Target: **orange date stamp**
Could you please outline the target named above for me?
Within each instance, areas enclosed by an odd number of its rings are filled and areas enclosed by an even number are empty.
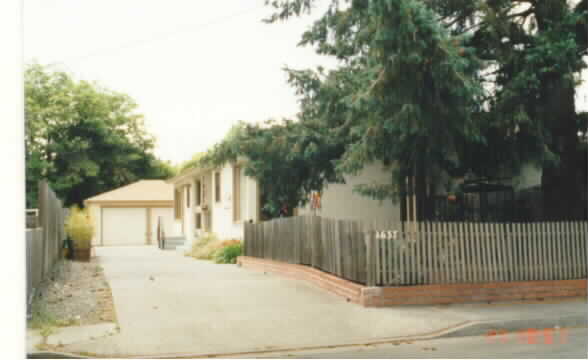
[[[561,344],[566,344],[568,341],[568,328],[545,328],[543,329],[530,328],[512,332],[503,329],[487,331],[486,340],[491,343],[506,343],[515,339],[522,344],[546,344],[548,345],[556,343]]]

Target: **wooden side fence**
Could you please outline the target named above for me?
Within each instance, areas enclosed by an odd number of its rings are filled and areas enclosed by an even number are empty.
[[[60,259],[62,246],[66,236],[64,226],[66,211],[64,211],[62,202],[57,197],[46,181],[39,181],[38,216],[37,228],[25,229],[26,237],[27,273],[27,314],[30,314],[30,304],[34,295],[35,291],[41,282],[49,273],[56,262]]]
[[[328,219],[315,216],[299,216],[245,225],[244,250],[245,255],[311,266],[349,280],[368,285],[394,286],[457,283],[474,283],[516,281],[580,279],[587,277],[587,246],[588,221],[564,222],[518,223],[464,223],[426,222],[392,223],[382,224]]]

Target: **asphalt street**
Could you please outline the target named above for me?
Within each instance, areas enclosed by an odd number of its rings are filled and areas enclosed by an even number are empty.
[[[568,329],[561,332],[562,337],[554,333],[545,337],[543,333],[536,333],[533,337],[526,334],[515,333],[498,336],[474,336],[440,339],[408,343],[345,347],[327,350],[274,354],[268,354],[263,358],[354,358],[358,359],[367,358],[384,358],[388,359],[403,358],[482,358],[502,358],[581,359],[586,359],[588,351],[588,328]]]

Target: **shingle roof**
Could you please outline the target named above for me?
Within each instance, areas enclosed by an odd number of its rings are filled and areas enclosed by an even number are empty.
[[[174,193],[174,186],[162,180],[139,180],[139,181],[86,199],[87,202],[116,201],[173,201]]]

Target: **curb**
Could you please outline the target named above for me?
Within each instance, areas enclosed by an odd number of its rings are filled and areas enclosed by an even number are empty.
[[[437,339],[448,338],[474,336],[493,336],[498,332],[502,334],[511,333],[521,331],[534,330],[541,331],[545,329],[551,329],[556,330],[566,328],[588,328],[588,318],[577,316],[565,316],[567,317],[551,318],[519,319],[507,320],[482,321],[473,323],[466,327],[436,337]]]
[[[79,356],[81,355],[67,353],[51,352],[37,352],[33,353],[30,353],[26,354],[26,358],[29,359],[86,359],[90,357]]]
[[[508,333],[531,329],[542,330],[546,329],[561,330],[567,328],[588,328],[588,318],[579,316],[566,316],[568,317],[529,319],[478,321],[468,321],[443,329],[426,334],[369,340],[361,342],[337,344],[338,345],[304,346],[299,347],[256,351],[248,351],[228,353],[197,354],[193,353],[175,354],[171,353],[155,355],[108,355],[90,354],[84,355],[72,353],[59,353],[43,352],[27,354],[27,358],[76,358],[80,359],[87,358],[122,358],[164,359],[199,358],[220,358],[243,357],[253,357],[257,355],[276,355],[286,353],[292,354],[297,352],[344,348],[390,344],[397,344],[448,338],[482,336],[489,336],[497,331]]]

